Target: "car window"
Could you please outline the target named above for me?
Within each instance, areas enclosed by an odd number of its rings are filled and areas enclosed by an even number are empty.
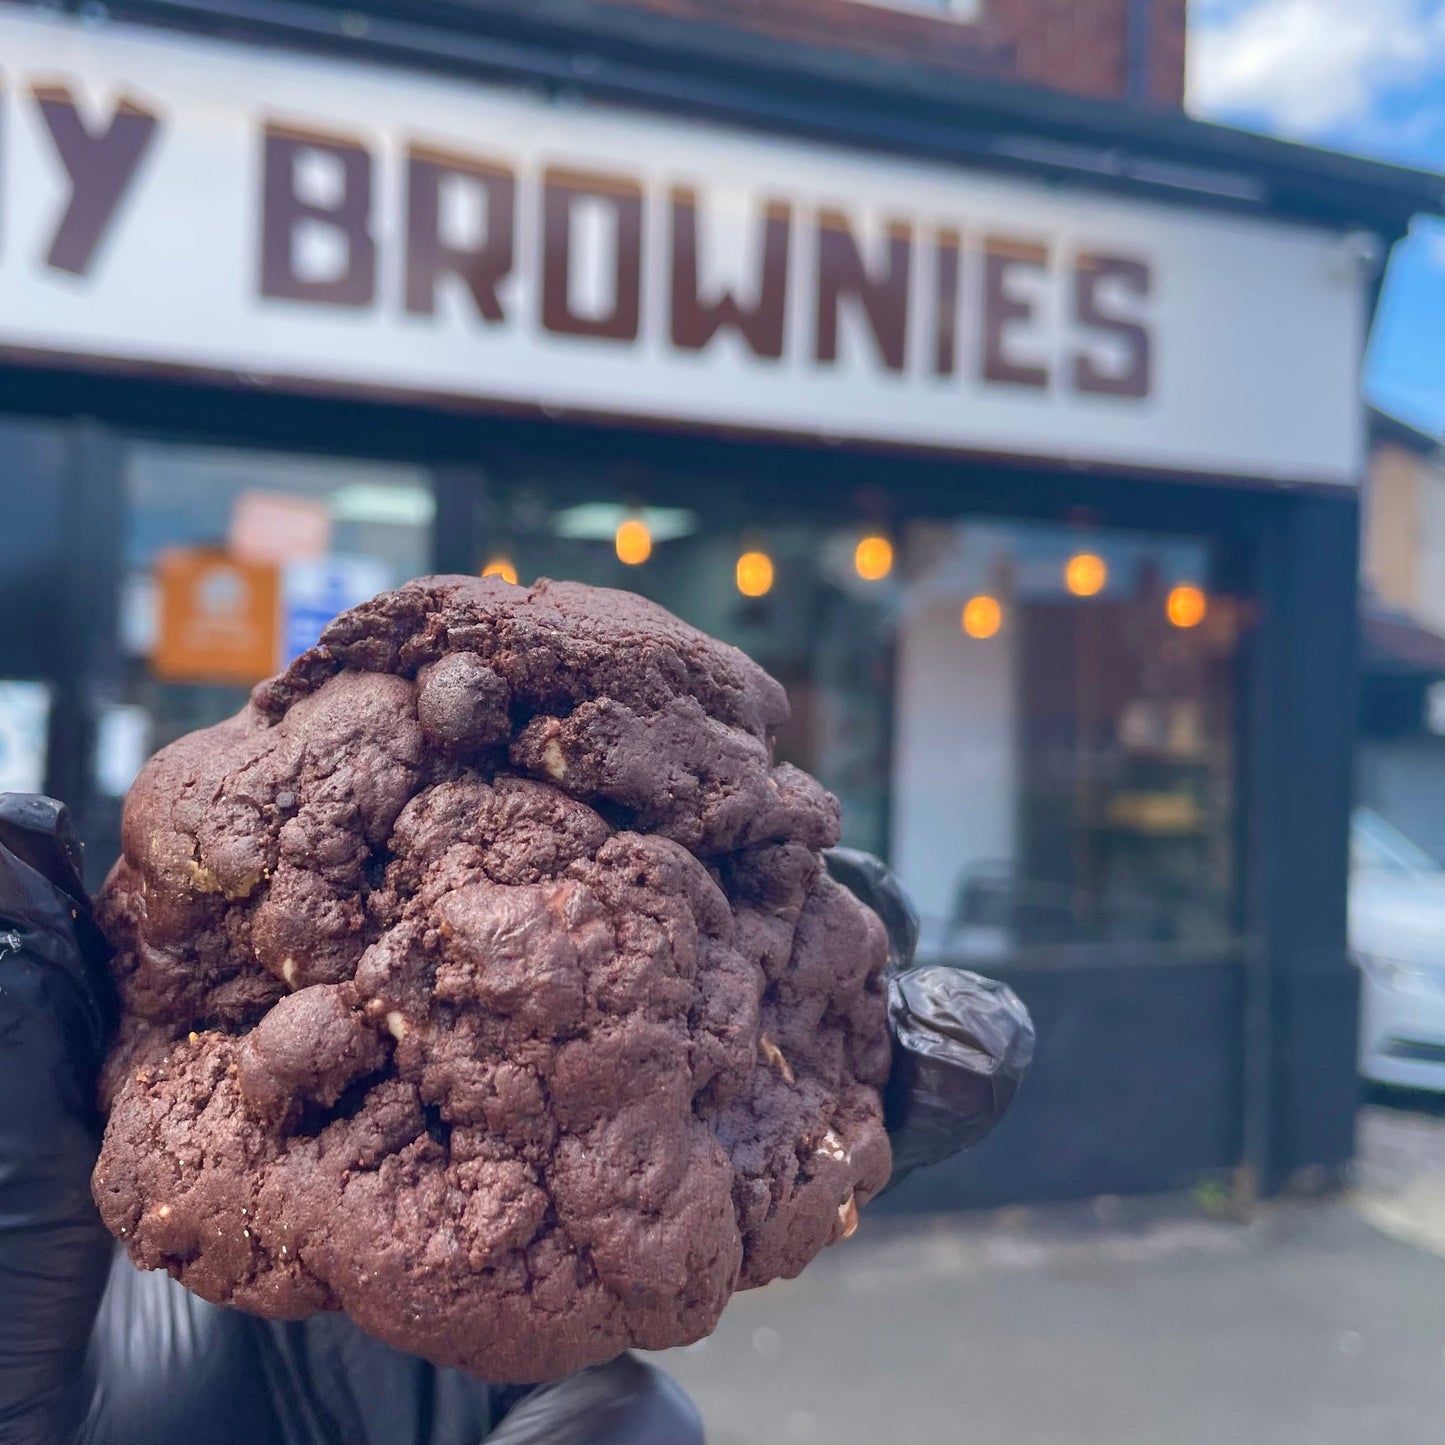
[[[1355,815],[1351,832],[1351,865],[1353,870],[1404,874],[1445,873],[1439,863],[1399,830],[1374,813],[1362,811]]]

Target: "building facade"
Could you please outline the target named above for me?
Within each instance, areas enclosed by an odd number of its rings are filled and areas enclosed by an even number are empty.
[[[1362,419],[1357,382],[1374,286],[1366,261],[1440,200],[1439,180],[1203,126],[1175,114],[1174,7],[1112,3],[1027,9],[1116,37],[1051,71],[1024,7],[999,1],[947,19],[840,1],[773,6],[456,3],[320,8],[147,0],[81,16],[0,4],[7,73],[0,259],[1,472],[10,524],[1,542],[0,777],[72,799],[99,868],[116,852],[120,799],[145,750],[226,715],[348,603],[427,570],[569,577],[638,590],[753,654],[788,686],[794,709],[777,747],[841,796],[848,842],[888,855],[919,902],[925,956],[982,967],[1017,986],[1040,1024],[1040,1059],[1008,1129],[975,1155],[900,1190],[899,1207],[1183,1187],[1220,1173],[1263,1188],[1346,1163],[1353,1143],[1355,983],[1344,940]],[[939,26],[994,56],[967,74],[941,44],[925,66],[900,38]],[[1158,51],[1141,91],[1119,54],[1140,60],[1140,15]]]
[[[1025,83],[1095,98],[1177,110],[1184,104],[1186,0],[767,0],[601,0],[581,7],[567,0],[542,0],[505,6],[507,15],[537,26],[575,24],[580,9],[592,34],[631,35],[635,15],[677,23],[679,39],[716,44],[751,36],[802,44],[873,60],[886,58],[928,68]]]
[[[1362,560],[1362,613],[1363,657],[1357,778],[1359,803],[1380,815],[1437,858],[1445,862],[1445,457],[1440,440],[1384,413],[1370,415],[1370,463],[1365,497]]]

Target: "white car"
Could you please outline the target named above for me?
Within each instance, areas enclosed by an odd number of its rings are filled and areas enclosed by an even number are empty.
[[[1362,1009],[1359,1060],[1360,1072],[1373,1082],[1445,1092],[1445,867],[1377,814],[1360,809],[1352,823],[1349,905],[1350,946],[1362,970]]]

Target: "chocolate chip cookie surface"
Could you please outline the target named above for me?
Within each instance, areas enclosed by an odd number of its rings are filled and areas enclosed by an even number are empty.
[[[127,1016],[105,1080],[110,1119],[93,1184],[103,1217],[143,1268],[165,1267],[204,1298],[284,1319],[339,1308],[387,1343],[501,1382],[552,1378],[634,1347],[666,1348],[707,1334],[733,1291],[797,1273],[823,1246],[847,1233],[890,1169],[879,1101],[889,1050],[880,977],[887,947],[880,922],[823,872],[819,850],[837,841],[837,802],[806,774],[772,761],[772,732],[787,714],[782,688],[746,657],[634,596],[569,584],[436,576],[407,585],[337,618],[318,647],[257,691],[237,718],[174,743],[150,761],[126,801],[124,851],[99,900]]]

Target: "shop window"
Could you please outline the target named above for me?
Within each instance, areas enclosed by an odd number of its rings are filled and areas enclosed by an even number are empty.
[[[974,22],[981,18],[982,0],[850,0],[850,3],[864,4],[876,7],[914,13],[931,14],[963,22]]]
[[[986,520],[872,520],[832,505],[740,519],[737,491],[700,484],[674,496],[619,481],[599,488],[540,467],[536,478],[494,487],[476,561],[526,582],[543,575],[635,589],[750,653],[788,687],[793,713],[777,740],[778,755],[814,772],[842,799],[846,842],[889,856],[922,912],[924,954],[974,962],[1061,958],[1143,944],[1146,953],[1226,947],[1235,930],[1236,663],[1240,609],[1219,583],[1213,551],[1203,540]]]
[[[0,417],[0,465],[7,480],[4,523],[0,528],[0,616],[6,621],[0,636],[0,791],[40,791],[50,778],[57,787],[68,781],[52,770],[49,737],[56,676],[63,664],[65,649],[57,647],[56,627],[66,616],[64,551],[66,546],[64,500],[66,473],[74,465],[64,428],[58,424]]]
[[[1021,526],[921,523],[908,529],[897,638],[891,850],[921,909],[925,950],[980,960],[1093,944],[1218,945],[1230,935],[1233,910],[1236,607],[1213,589],[1210,553],[1203,544],[1157,537]]]
[[[243,705],[252,684],[276,670],[314,641],[324,623],[345,607],[429,570],[434,502],[425,470],[357,460],[139,441],[128,448],[125,466],[127,522],[120,632],[128,667],[127,698],[133,724],[115,730],[117,757],[100,759],[98,770],[115,788],[133,770],[119,748],[137,754],[228,716]]]

